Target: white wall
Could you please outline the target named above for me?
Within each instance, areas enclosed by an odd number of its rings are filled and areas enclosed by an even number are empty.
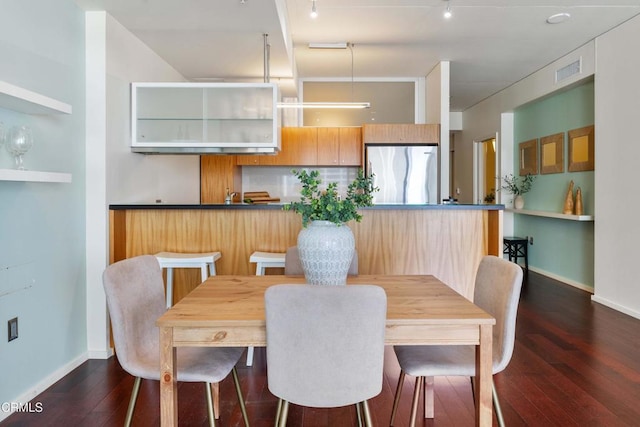
[[[426,76],[426,98],[425,102],[426,108],[426,123],[434,124],[436,123],[440,124],[440,144],[439,148],[440,158],[440,199],[450,197],[450,190],[450,100],[450,63],[447,61],[442,61]]]
[[[133,154],[130,149],[130,81],[185,81],[183,77],[109,15],[103,12],[87,12],[87,160],[88,169],[86,198],[87,216],[87,301],[89,309],[87,315],[87,328],[89,355],[96,358],[108,357],[110,353],[107,329],[108,320],[101,276],[104,269],[108,264],[108,205],[117,203],[151,202],[158,198],[171,203],[199,203],[199,156],[164,156]]]
[[[640,153],[638,122],[640,115],[640,81],[638,73],[640,66],[640,52],[637,47],[640,36],[640,17],[637,17],[598,38],[596,43],[597,53],[597,70],[595,84],[595,192],[597,196],[595,200],[595,291],[594,300],[640,318],[640,289],[635,265],[638,261],[640,234],[637,215],[640,210],[640,200],[637,196],[638,168]]]

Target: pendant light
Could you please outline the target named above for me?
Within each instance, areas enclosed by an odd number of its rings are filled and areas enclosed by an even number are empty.
[[[309,48],[314,49],[344,49],[349,48],[351,56],[351,102],[281,102],[277,104],[277,108],[295,108],[302,109],[306,108],[323,109],[363,109],[370,108],[370,102],[353,102],[354,94],[354,66],[353,43],[342,42],[340,43],[309,43]]]

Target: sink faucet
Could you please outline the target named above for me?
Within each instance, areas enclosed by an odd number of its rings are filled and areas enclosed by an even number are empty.
[[[231,193],[229,188],[226,188],[226,195],[224,203],[227,204],[231,204],[233,199],[237,194],[238,193],[232,192]]]

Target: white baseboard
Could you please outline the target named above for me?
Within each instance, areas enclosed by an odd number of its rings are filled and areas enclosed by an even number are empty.
[[[30,401],[45,390],[86,361],[88,360],[88,353],[83,353],[75,359],[64,365],[36,384],[20,396],[16,396],[13,401],[14,402],[26,403]],[[14,411],[5,412],[0,410],[0,422],[11,415]]]
[[[591,299],[594,302],[598,303],[635,318],[640,319],[640,312],[621,305],[607,299],[594,294],[594,288],[574,281],[570,279],[530,266],[530,270],[542,275],[549,277],[577,288],[588,292],[592,294]]]
[[[113,348],[110,348],[106,350],[89,350],[88,355],[88,359],[101,359],[105,360],[108,359],[114,355],[114,351]]]
[[[636,311],[620,305],[609,300],[596,295],[591,296],[592,301],[599,303],[617,311],[621,312],[635,318],[640,319],[640,312]]]
[[[594,293],[593,287],[573,280],[550,272],[534,267],[529,266],[529,270],[553,279],[564,283],[592,294]]]

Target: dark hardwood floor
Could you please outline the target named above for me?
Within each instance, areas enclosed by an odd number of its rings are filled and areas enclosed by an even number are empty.
[[[513,357],[507,370],[494,377],[507,426],[640,426],[640,321],[590,301],[590,294],[530,272],[519,306],[516,343]],[[37,403],[42,405],[41,413],[16,413],[0,423],[0,427],[29,426],[120,426],[124,420],[133,379],[121,369],[116,359],[106,360],[89,360],[33,400],[32,407]],[[434,420],[419,419],[418,426],[470,426],[475,423],[469,379],[453,377],[436,378],[436,416]],[[256,348],[255,363],[250,369],[241,363],[238,368],[252,426],[272,426],[277,402],[267,389],[264,351]],[[355,410],[351,407],[327,410],[305,409],[292,406],[288,426],[356,426]],[[179,410],[180,424],[186,426],[207,426],[203,384],[181,383],[179,387]],[[399,370],[392,348],[387,348],[384,384],[381,394],[370,402],[375,426],[387,426]],[[159,426],[159,387],[157,382],[143,381],[134,419],[134,426]],[[242,426],[242,421],[231,379],[227,378],[221,385],[221,426]],[[407,427],[414,379],[409,377],[405,384],[396,427]]]

